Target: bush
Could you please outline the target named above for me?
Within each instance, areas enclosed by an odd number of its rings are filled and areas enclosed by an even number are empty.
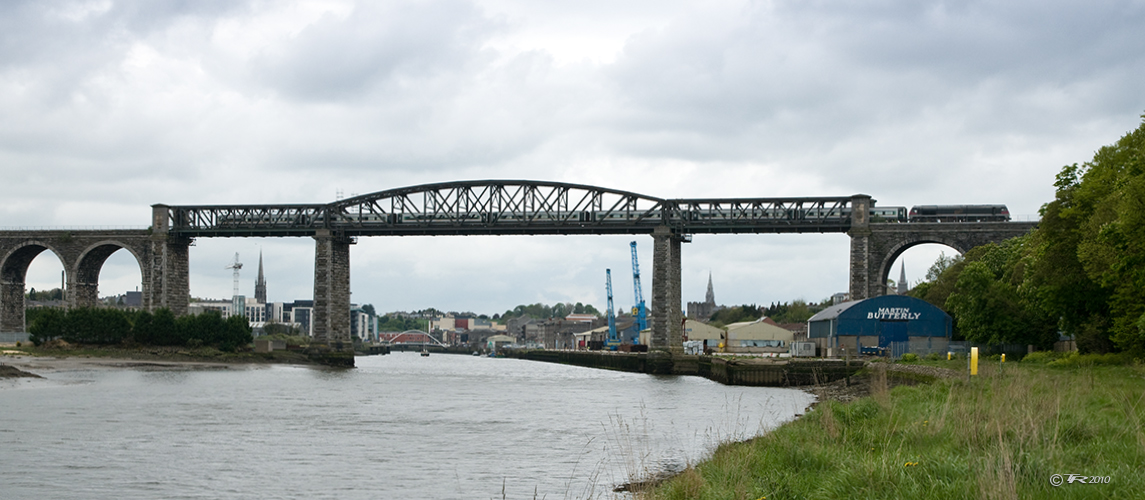
[[[153,315],[147,311],[140,311],[135,313],[131,319],[132,325],[132,331],[131,335],[133,340],[137,343],[147,345],[154,345],[155,333],[153,323]]]
[[[76,308],[68,311],[65,316],[63,337],[67,342],[82,344],[117,344],[130,337],[131,329],[131,324],[124,311],[113,309],[91,308]]]
[[[1089,366],[1113,366],[1130,364],[1134,362],[1134,358],[1130,355],[1125,353],[1089,354],[1080,354],[1076,352],[1072,352],[1067,355],[1048,363],[1050,367],[1069,368]]]
[[[184,340],[179,331],[176,318],[172,312],[167,308],[163,308],[156,311],[151,319],[150,326],[149,341],[150,345],[170,346],[184,345]]]
[[[1022,363],[1039,364],[1045,364],[1055,360],[1060,357],[1057,353],[1050,351],[1037,351],[1026,355],[1021,361]]]
[[[926,356],[926,359],[930,361],[936,361],[940,360],[940,356],[936,353],[932,352]]]
[[[39,346],[46,342],[62,337],[64,334],[64,325],[66,317],[66,311],[61,309],[53,308],[41,308],[29,310],[29,312],[35,311],[34,314],[28,314],[33,317],[28,326],[29,335],[29,339],[34,345]]]
[[[219,349],[224,351],[233,352],[238,348],[249,344],[252,340],[252,330],[246,317],[240,316],[232,316],[226,320],[225,328],[218,343]]]
[[[906,353],[901,356],[901,361],[906,362],[917,362],[919,359],[918,355],[913,353]]]
[[[115,309],[94,308],[58,309],[41,308],[29,311],[29,339],[37,346],[60,337],[70,343],[85,344],[116,344],[133,341],[142,345],[183,346],[215,346],[224,351],[232,351],[249,344],[252,340],[250,324],[245,317],[237,316],[224,320],[217,311],[211,311],[195,316],[183,316],[178,318],[168,309],[158,309],[154,314],[147,312],[127,312]]]

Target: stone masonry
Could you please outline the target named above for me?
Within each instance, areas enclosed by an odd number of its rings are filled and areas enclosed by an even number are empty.
[[[975,247],[990,243],[998,243],[1010,238],[1026,234],[1037,226],[1036,222],[920,223],[871,223],[865,220],[860,224],[856,216],[849,233],[851,240],[850,292],[853,301],[887,294],[886,284],[893,263],[904,251],[919,244],[934,243],[946,245],[962,254]],[[856,198],[854,212],[858,212],[858,198]]]
[[[29,264],[42,252],[49,250],[60,259],[65,275],[65,297],[69,307],[87,307],[96,305],[98,298],[98,277],[103,264],[110,255],[120,249],[127,249],[139,262],[142,281],[143,308],[150,310],[167,307],[177,314],[185,314],[189,300],[187,256],[188,242],[168,240],[165,234],[154,235],[148,230],[64,231],[0,231],[0,332],[25,332],[25,280]]]
[[[650,314],[651,340],[650,348],[657,350],[682,351],[682,327],[683,315],[681,309],[681,237],[666,226],[660,226],[653,232],[653,268],[652,301]]]
[[[316,242],[314,276],[313,338],[315,343],[334,347],[341,342],[344,349],[352,349],[350,342],[350,269],[349,249],[352,240],[343,236],[333,235],[329,230],[319,230],[314,237]]]
[[[850,247],[849,294],[855,300],[871,297],[866,290],[869,273],[870,238],[871,234],[869,216],[869,209],[873,202],[870,196],[864,195],[855,195],[851,202],[852,216],[851,227],[847,234],[851,237]]]

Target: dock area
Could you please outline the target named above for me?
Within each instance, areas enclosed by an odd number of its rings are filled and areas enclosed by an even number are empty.
[[[726,385],[786,387],[816,385],[829,383],[847,378],[862,369],[863,362],[836,359],[761,358],[747,357],[730,359],[718,356],[673,354],[661,351],[634,353],[600,351],[521,350],[506,350],[503,354],[507,357],[621,371],[652,374],[701,376]]]

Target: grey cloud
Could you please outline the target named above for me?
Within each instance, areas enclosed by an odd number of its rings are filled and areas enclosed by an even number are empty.
[[[1083,160],[1136,125],[1145,104],[1141,2],[1086,5],[886,2],[875,4],[784,2],[748,4],[742,12],[719,12],[725,5],[703,5],[672,23],[633,36],[614,64],[558,63],[542,49],[480,48],[506,31],[500,20],[567,29],[560,36],[590,37],[592,12],[614,22],[609,4],[576,5],[579,25],[532,2],[526,16],[498,16],[458,0],[400,3],[363,3],[346,19],[331,15],[288,37],[256,39],[277,29],[283,3],[117,2],[76,22],[52,13],[61,3],[0,3],[0,152],[3,225],[147,224],[148,204],[327,202],[340,187],[345,195],[436,181],[482,178],[531,178],[576,181],[664,196],[873,194],[883,205],[934,202],[1005,202],[1028,213],[1052,196],[1052,175],[1061,164]],[[355,247],[355,300],[380,304],[382,310],[432,306],[495,312],[522,302],[603,297],[602,268],[627,269],[627,239],[500,239],[494,242],[441,238],[413,244],[387,240],[372,257],[365,242]],[[716,271],[717,294],[734,303],[819,298],[846,286],[846,243],[791,236],[700,238],[686,250],[686,294],[702,293],[709,268]],[[245,240],[205,240],[193,252],[195,294],[229,295],[230,275],[222,268],[237,249],[252,256],[257,249]],[[283,298],[304,298],[311,287],[312,241],[266,247]],[[219,33],[236,24],[252,30],[253,46],[229,46]],[[467,284],[460,293],[440,290],[444,281]],[[417,296],[389,285],[417,282]],[[153,59],[130,67],[134,49]]]
[[[909,68],[938,71],[943,78],[971,82],[987,75],[1006,75],[1065,83],[1075,81],[1081,73],[1122,63],[1126,54],[1145,49],[1145,41],[1137,34],[1145,18],[1145,5],[1140,2],[1110,2],[1099,5],[1070,2],[920,2],[899,1],[869,6],[865,4],[845,4],[821,13],[829,24],[839,29],[829,35],[833,45],[857,61],[897,71]]]
[[[468,2],[445,0],[431,2],[365,3],[343,20],[328,14],[293,37],[278,41],[249,62],[253,77],[265,85],[282,91],[291,98],[306,100],[343,100],[372,90],[404,92],[402,86],[416,86],[440,73],[450,73],[465,69],[477,55],[483,39],[498,26],[485,17]]]
[[[161,32],[177,22],[190,19],[210,19],[246,9],[243,3],[223,0],[212,1],[158,2],[144,0],[105,2],[62,1],[50,2],[15,0],[0,3],[0,70],[33,69],[46,74],[36,84],[67,86],[73,85],[92,72],[121,58],[131,42]]]
[[[704,159],[758,158],[773,149],[815,148],[817,144],[834,143],[888,124],[903,126],[932,119],[935,111],[952,112],[948,119],[978,133],[1039,124],[1052,100],[1023,100],[1031,90],[1060,91],[1079,119],[1109,113],[1114,106],[1145,105],[1124,83],[1145,79],[1145,39],[1138,35],[1145,18],[1141,4],[1121,4],[1109,9],[1041,3],[1034,5],[988,4],[948,7],[940,3],[887,2],[874,7],[781,1],[775,8],[759,4],[747,10],[738,25],[684,19],[664,30],[634,37],[608,75],[626,108],[616,127],[641,131],[618,141],[620,149],[641,155],[660,153]]]

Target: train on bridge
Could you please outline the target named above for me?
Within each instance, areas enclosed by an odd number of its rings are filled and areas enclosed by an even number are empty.
[[[1011,220],[1009,212],[1005,205],[919,205],[911,208],[908,217],[911,222],[1005,222]]]

